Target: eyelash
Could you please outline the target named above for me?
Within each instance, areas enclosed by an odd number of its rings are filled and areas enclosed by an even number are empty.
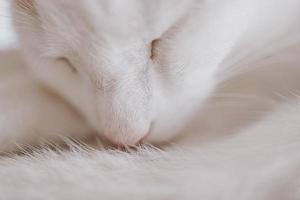
[[[63,62],[64,63],[70,68],[73,73],[77,73],[78,71],[77,70],[68,58],[64,57],[61,57],[57,59],[59,62]]]

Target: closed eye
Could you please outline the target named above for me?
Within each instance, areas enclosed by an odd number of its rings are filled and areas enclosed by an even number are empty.
[[[156,39],[152,41],[150,47],[150,57],[153,61],[157,55],[158,51],[157,53],[157,45],[159,41],[159,39]]]
[[[73,73],[77,73],[78,71],[77,70],[68,58],[64,57],[61,57],[57,59],[57,61],[62,63],[68,67]]]

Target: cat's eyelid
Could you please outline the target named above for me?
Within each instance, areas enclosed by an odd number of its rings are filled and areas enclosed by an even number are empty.
[[[155,59],[157,53],[156,50],[156,46],[160,39],[155,39],[151,41],[150,48],[150,57],[152,60]]]
[[[77,73],[78,71],[74,66],[70,60],[71,59],[69,59],[66,57],[61,57],[57,58],[57,61],[65,63],[67,66],[68,64],[68,66],[72,71],[73,73]]]

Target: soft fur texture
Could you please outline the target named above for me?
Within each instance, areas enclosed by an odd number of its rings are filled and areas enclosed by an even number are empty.
[[[99,148],[94,149],[69,142],[70,150],[62,149],[37,150],[35,153],[29,152],[24,155],[3,155],[0,161],[0,199],[156,199],[203,199],[288,200],[300,200],[300,155],[300,102],[297,92],[300,88],[300,67],[299,12],[299,1],[289,0],[284,2],[279,0],[269,1],[247,0],[241,1],[227,0],[226,4],[215,1],[206,1],[207,11],[210,6],[213,15],[216,8],[220,9],[220,16],[208,15],[217,22],[231,24],[234,29],[229,31],[227,36],[234,39],[229,41],[228,48],[220,47],[218,56],[207,55],[208,60],[203,61],[222,68],[214,76],[218,87],[203,101],[199,109],[193,119],[185,123],[186,128],[178,138],[162,149],[151,147],[141,147],[129,153]],[[84,123],[82,112],[75,109],[76,103],[69,104],[60,97],[39,84],[24,67],[24,63],[16,51],[5,50],[0,53],[1,66],[0,71],[0,109],[1,149],[11,149],[13,143],[24,144],[40,137],[55,138],[59,135],[71,134],[78,136],[84,136],[90,133],[91,128],[89,123]],[[228,40],[227,37],[215,41],[217,32],[207,42],[208,46]],[[240,23],[233,24],[225,19],[233,19]],[[232,17],[222,17],[223,12]]]
[[[107,138],[117,145],[133,145],[142,140],[149,142],[167,142],[173,137],[178,134],[212,92],[217,84],[234,74],[234,69],[241,70],[257,67],[255,61],[267,59],[299,42],[299,0],[282,1],[278,0],[267,1],[253,0],[229,0],[225,1],[205,0],[146,0],[142,1],[136,0],[121,1],[117,0],[91,0],[87,1],[75,0],[54,0],[50,1],[36,0],[12,0],[13,21],[24,54],[34,75],[43,84],[58,94],[79,111],[96,133]]]
[[[234,199],[253,200],[296,200],[300,198],[299,188],[300,184],[300,157],[298,153],[300,144],[300,136],[298,131],[300,127],[299,113],[300,109],[300,104],[291,104],[274,112],[271,116],[252,127],[242,132],[239,136],[224,140],[216,144],[203,147],[185,147],[184,149],[177,147],[162,151],[149,148],[144,148],[132,153],[109,151],[85,150],[80,147],[73,147],[72,152],[63,152],[43,151],[24,157],[14,157],[0,160],[0,190],[2,199],[148,199],[219,199],[230,200]],[[288,127],[293,121],[293,127]],[[264,135],[260,134],[263,128]]]

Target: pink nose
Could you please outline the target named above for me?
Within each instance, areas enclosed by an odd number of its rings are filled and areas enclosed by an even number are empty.
[[[134,146],[138,144],[143,142],[144,139],[148,136],[149,132],[149,128],[148,128],[144,130],[140,130],[139,132],[118,133],[108,132],[105,133],[106,138],[115,145],[118,146]]]

